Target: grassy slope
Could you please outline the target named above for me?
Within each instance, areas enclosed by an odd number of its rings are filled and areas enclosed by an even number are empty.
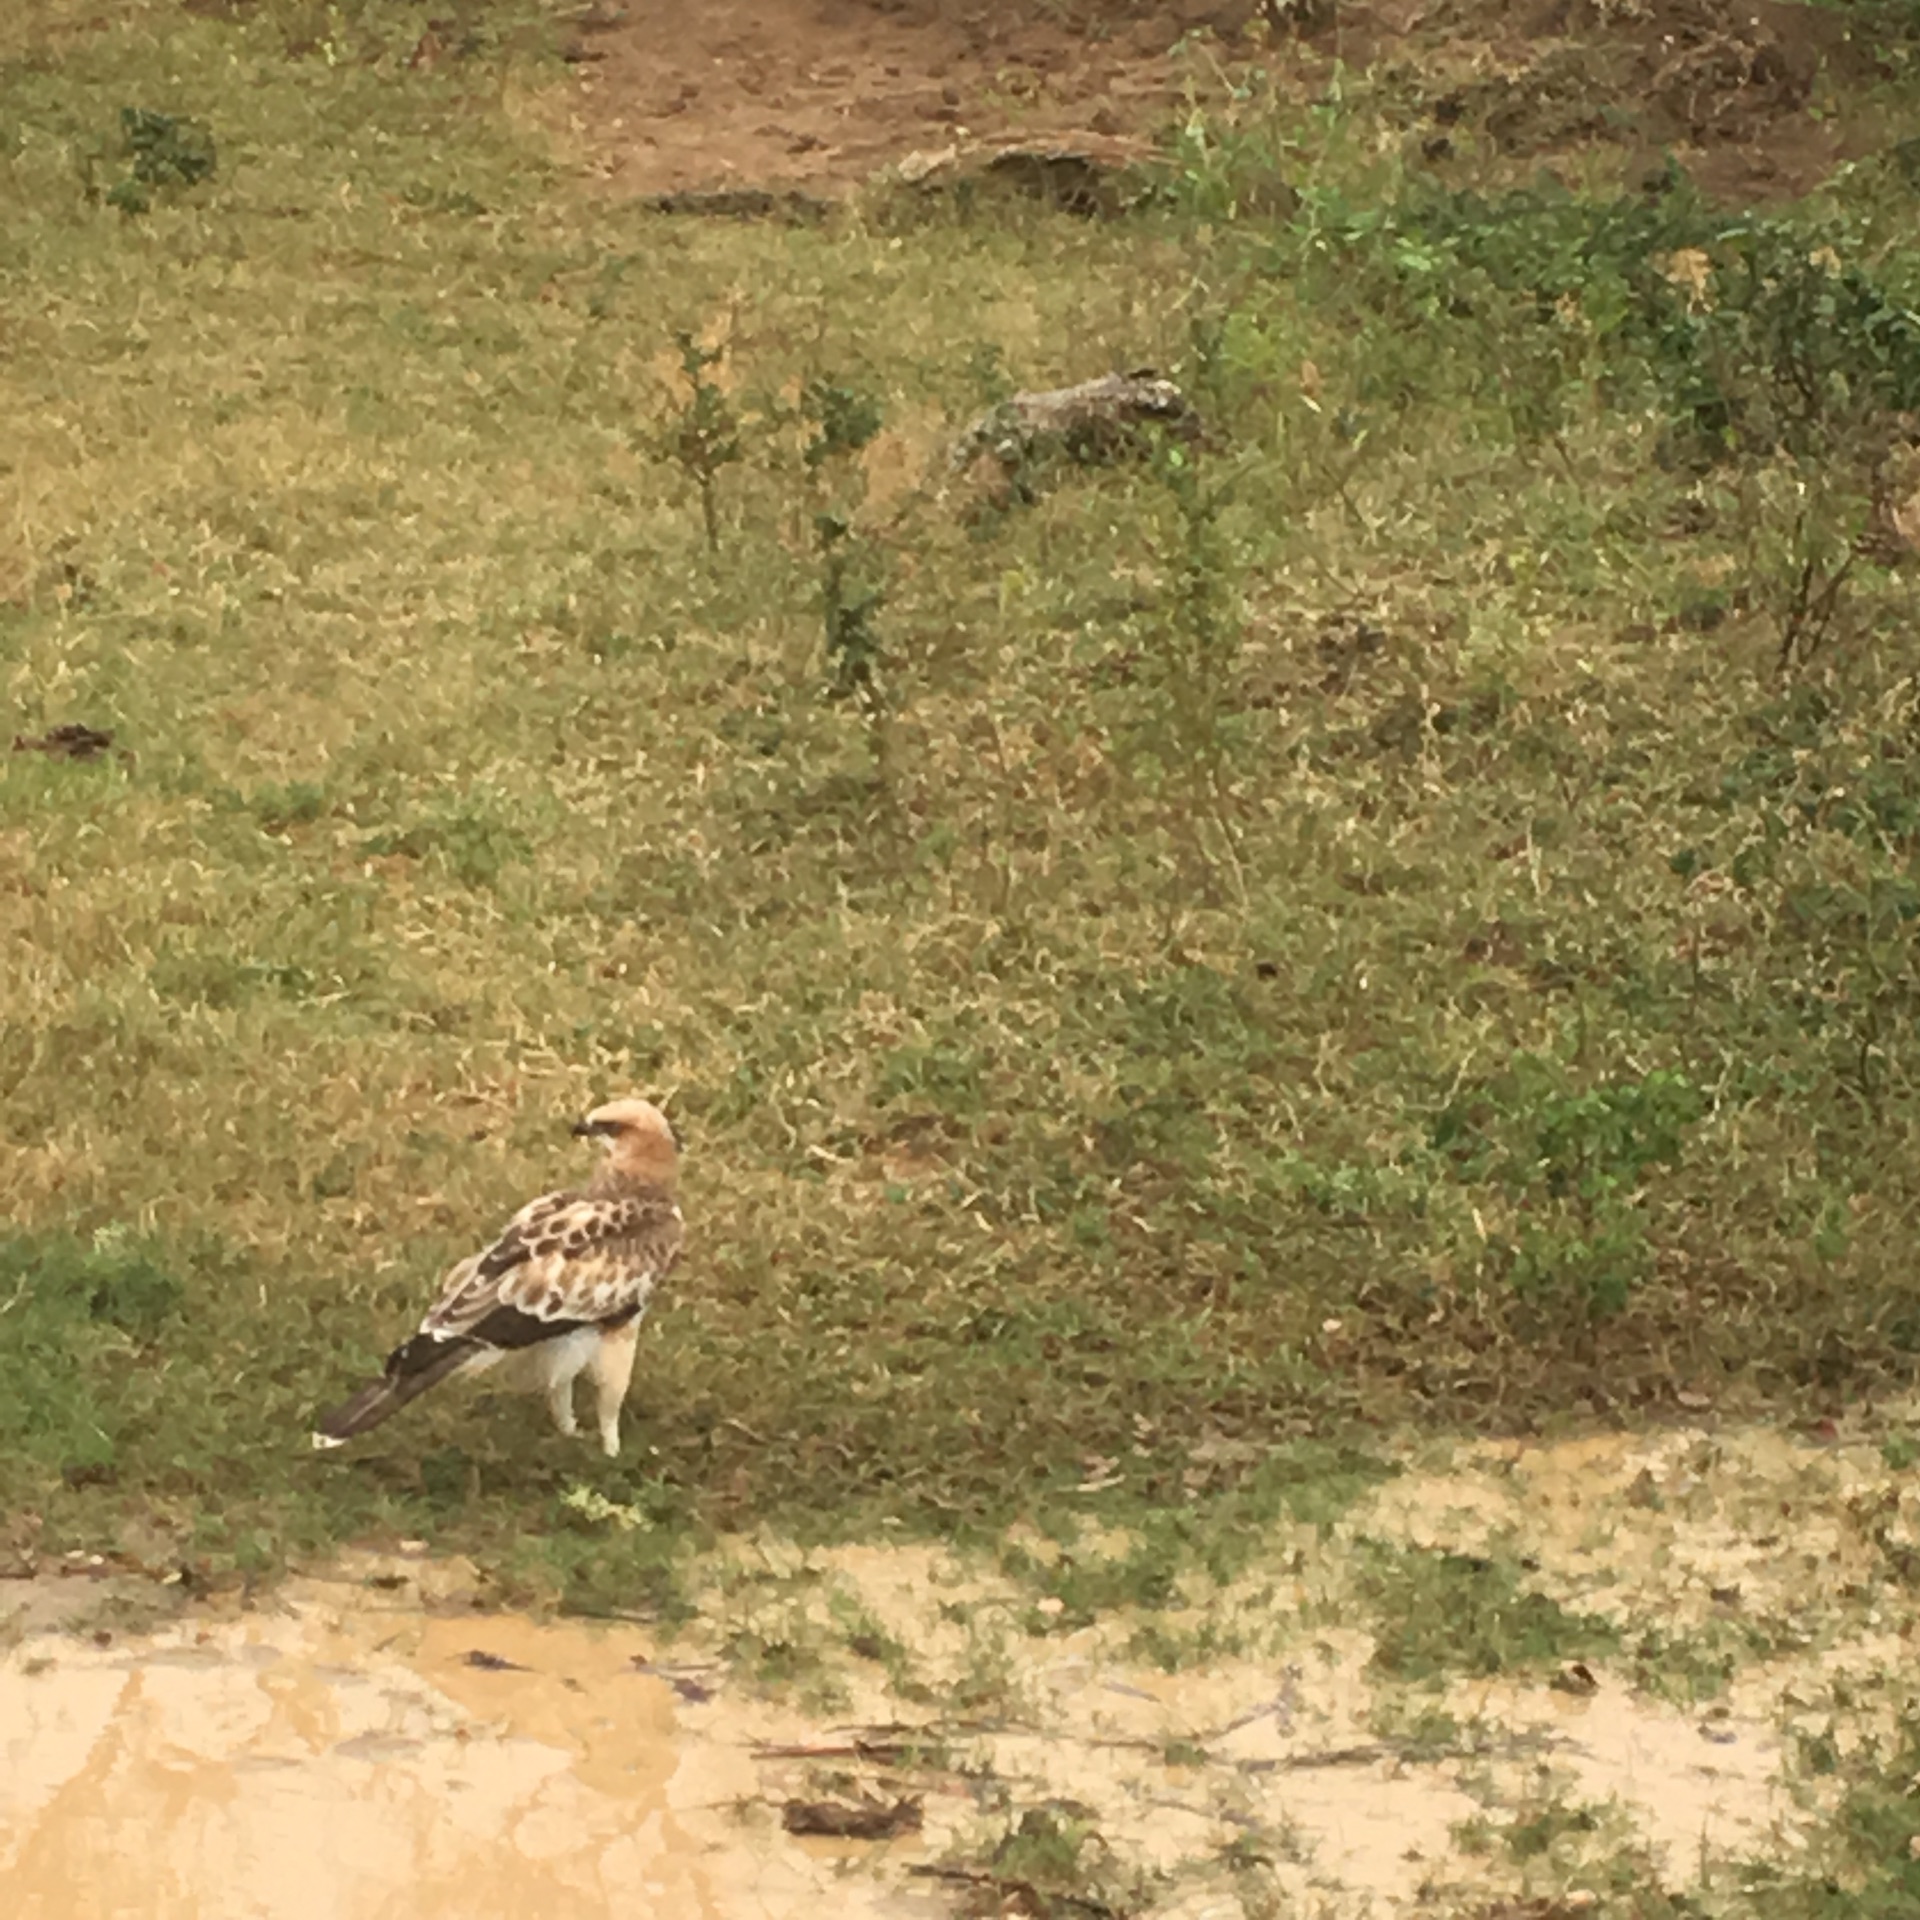
[[[1898,577],[1860,570],[1844,636],[1783,691],[1769,610],[1793,572],[1768,469],[1705,482],[1654,460],[1655,415],[1595,398],[1607,344],[1593,329],[1440,320],[1321,238],[1194,213],[1227,176],[1191,155],[1188,206],[1109,227],[1050,217],[846,221],[820,231],[677,222],[582,198],[528,129],[526,64],[289,61],[272,18],[237,25],[151,11],[0,74],[9,206],[0,265],[0,669],[11,726],[112,725],[129,760],[0,759],[1,1270],[0,1498],[61,1542],[184,1537],[190,1559],[251,1565],[379,1526],[561,1573],[587,1554],[553,1497],[581,1476],[676,1522],[867,1526],[883,1514],[985,1522],[1115,1473],[1114,1507],[1204,1496],[1231,1522],[1339,1460],[1325,1437],[1420,1417],[1516,1420],[1697,1392],[1856,1391],[1908,1371],[1914,1141],[1906,604]],[[561,1123],[593,1096],[665,1090],[687,1122],[697,1251],[643,1349],[631,1459],[614,1472],[553,1442],[533,1405],[424,1404],[344,1466],[303,1455],[306,1418],[382,1353],[449,1258],[575,1162]],[[942,431],[997,392],[1142,362],[1183,367],[1231,434],[1231,492],[1183,515],[1180,474],[1092,475],[983,530],[908,490]],[[891,574],[885,735],[825,695],[807,472],[772,403],[817,377],[884,396],[892,427],[867,464]],[[676,401],[674,328],[724,334],[751,457],[721,476],[722,552],[709,557],[686,477],[651,450]],[[132,220],[84,200],[74,164],[130,104],[201,116],[222,143],[219,178]],[[1289,164],[1357,208],[1397,186],[1359,110],[1297,120]],[[1899,196],[1876,175],[1833,213],[1857,257],[1878,260]],[[1824,797],[1865,767],[1887,805],[1862,823]],[[659,1548],[640,1540],[579,1576],[614,1590]],[[1550,432],[1511,399],[1527,379],[1553,388]]]

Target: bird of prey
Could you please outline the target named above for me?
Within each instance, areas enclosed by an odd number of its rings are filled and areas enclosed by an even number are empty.
[[[388,1356],[382,1377],[318,1421],[313,1447],[334,1448],[366,1431],[441,1381],[500,1367],[503,1384],[546,1393],[553,1420],[564,1435],[577,1432],[572,1385],[583,1372],[594,1381],[599,1439],[609,1458],[619,1452],[619,1411],[630,1384],[638,1329],[657,1284],[675,1264],[682,1244],[682,1215],[676,1199],[678,1144],[664,1113],[646,1100],[628,1097],[598,1107],[572,1128],[575,1134],[605,1141],[606,1161],[584,1190],[551,1192],[522,1208],[488,1249],[454,1266],[416,1332]]]

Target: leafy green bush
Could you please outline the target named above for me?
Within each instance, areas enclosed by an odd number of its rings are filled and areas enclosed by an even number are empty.
[[[1361,206],[1327,190],[1303,214],[1332,273],[1364,289],[1383,315],[1422,330],[1499,329],[1507,341],[1546,329],[1558,347],[1500,367],[1510,410],[1522,435],[1555,430],[1571,395],[1597,369],[1603,396],[1625,410],[1653,404],[1667,417],[1671,458],[1710,461],[1774,451],[1811,454],[1873,414],[1920,405],[1920,314],[1863,266],[1842,260],[1825,234],[1794,218],[1761,211],[1733,216],[1709,205],[1672,164],[1648,190],[1597,202],[1550,183],[1493,196],[1419,188],[1399,202]]]

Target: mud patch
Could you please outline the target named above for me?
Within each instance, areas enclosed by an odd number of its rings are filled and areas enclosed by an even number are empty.
[[[743,1539],[687,1569],[701,1615],[671,1648],[642,1628],[537,1621],[485,1611],[472,1569],[421,1555],[361,1556],[222,1615],[202,1606],[156,1631],[96,1641],[31,1631],[0,1667],[0,1870],[23,1918],[98,1912],[245,1914],[516,1916],[560,1905],[582,1915],[938,1914],[1009,1890],[1065,1859],[1084,1898],[1117,1913],[1472,1914],[1503,1898],[1573,1897],[1619,1865],[1683,1894],[1749,1860],[1791,1865],[1830,1810],[1794,1760],[1801,1737],[1872,1749],[1910,1708],[1914,1592],[1899,1571],[1920,1504],[1873,1447],[1822,1446],[1756,1431],[1591,1437],[1555,1446],[1481,1445],[1418,1461],[1332,1524],[1276,1531],[1256,1568],[1226,1588],[1181,1575],[1170,1604],[1061,1632],[1062,1606],[1020,1578],[921,1544],[804,1552],[769,1538]],[[1620,1658],[1402,1681],[1380,1671],[1363,1565],[1389,1552],[1469,1554],[1510,1564],[1528,1588],[1618,1627]],[[1026,1538],[1013,1565],[1131,1563],[1140,1541],[1092,1526],[1068,1545]],[[870,1841],[789,1833],[792,1807],[913,1808]],[[1701,1669],[1646,1662],[1693,1644]]]
[[[637,1667],[635,1638],[498,1616],[421,1613],[417,1592],[397,1597],[361,1582],[297,1581],[272,1605],[238,1618],[177,1625],[133,1648],[35,1642],[0,1674],[0,1721],[8,1730],[0,1789],[0,1870],[21,1920],[68,1920],[77,1913],[256,1915],[407,1913],[467,1920],[565,1910],[588,1915],[646,1910],[664,1916],[814,1914],[829,1897],[847,1914],[883,1911],[862,1889],[835,1889],[832,1859],[740,1826],[729,1809],[760,1792],[753,1758],[735,1743],[687,1736],[671,1681]]]
[[[180,1581],[153,1577],[111,1564],[98,1554],[76,1555],[43,1568],[27,1559],[0,1568],[0,1647],[30,1636],[63,1632],[104,1636],[109,1642],[116,1631],[148,1629],[182,1610],[189,1596]]]

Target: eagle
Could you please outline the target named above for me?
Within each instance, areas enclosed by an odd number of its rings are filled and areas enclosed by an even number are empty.
[[[665,1115],[648,1100],[625,1097],[597,1107],[571,1129],[575,1135],[604,1141],[606,1160],[585,1188],[549,1193],[521,1208],[489,1248],[453,1266],[416,1332],[388,1356],[382,1377],[318,1420],[311,1442],[316,1449],[333,1449],[362,1434],[443,1380],[499,1368],[503,1384],[544,1393],[561,1434],[576,1434],[573,1383],[584,1372],[594,1381],[599,1438],[607,1457],[620,1452],[619,1413],[630,1383],[639,1326],[657,1286],[680,1257],[684,1224],[676,1196],[679,1144]]]

